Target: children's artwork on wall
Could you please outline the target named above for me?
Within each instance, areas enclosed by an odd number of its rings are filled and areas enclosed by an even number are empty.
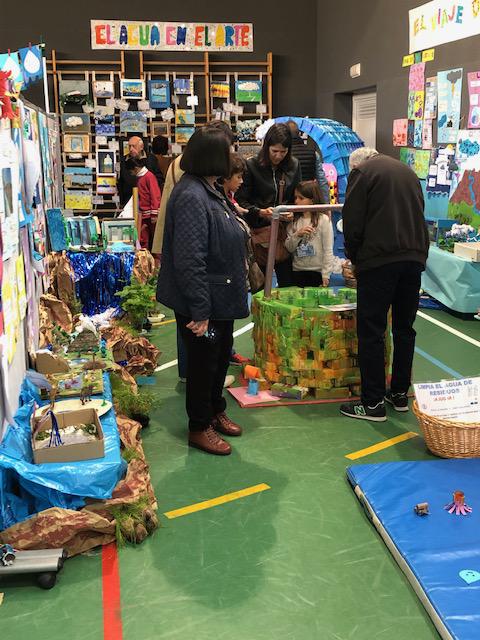
[[[408,119],[398,119],[393,121],[393,146],[407,146],[407,139]]]
[[[97,176],[97,194],[104,194],[112,195],[116,194],[117,190],[116,185],[116,177],[114,176],[100,175],[102,176]]]
[[[176,109],[175,114],[175,121],[176,125],[183,126],[190,126],[195,124],[195,111],[187,109]]]
[[[65,208],[68,209],[88,211],[92,210],[92,193],[89,191],[84,191],[76,190],[74,191],[65,191]]]
[[[416,119],[414,126],[414,142],[413,146],[419,149],[423,148],[422,147],[423,141],[423,121],[417,120]]]
[[[22,69],[24,87],[26,88],[43,79],[43,66],[42,53],[40,45],[33,45],[28,47],[20,49],[18,52]]]
[[[419,179],[426,179],[429,171],[430,151],[426,150],[415,150],[415,159],[413,169]]]
[[[438,143],[455,143],[457,139],[460,122],[460,116],[463,70],[459,68],[438,73]]]
[[[60,80],[59,85],[60,103],[63,108],[67,104],[72,104],[79,105],[90,104],[89,82],[85,80]]]
[[[94,95],[98,98],[114,98],[114,85],[113,81],[94,81],[93,86],[93,91]]]
[[[64,172],[64,183],[66,188],[73,188],[78,187],[82,188],[91,187],[93,180],[93,173],[91,168],[83,167],[65,167]]]
[[[115,126],[114,122],[110,123],[101,122],[95,124],[95,136],[100,136],[115,137]],[[113,115],[112,118],[113,121]]]
[[[20,321],[23,321],[26,315],[27,307],[27,297],[25,279],[25,269],[23,255],[21,252],[16,259],[16,274],[17,284],[18,306]]]
[[[2,281],[1,292],[5,339],[4,345],[8,363],[11,364],[17,348],[18,333],[18,329],[20,322],[17,291],[16,266],[14,260],[11,260],[8,268],[4,269]]]
[[[120,83],[121,95],[121,99],[132,100],[143,100],[145,97],[145,85],[143,80],[139,79],[121,79]]]
[[[96,152],[97,166],[97,175],[115,175],[115,150],[99,150]]]
[[[56,252],[59,251],[67,250],[66,234],[65,229],[65,224],[62,210],[59,208],[52,208],[47,210],[46,214],[48,234],[51,250]]]
[[[480,224],[480,172],[477,158],[472,157],[461,164],[458,178],[454,181],[458,184],[452,186],[448,208],[448,217],[452,219],[460,220],[477,228]]]
[[[409,70],[409,91],[423,91],[425,83],[425,63],[420,62],[411,66]]]
[[[210,89],[210,93],[212,98],[221,98],[227,101],[231,100],[230,99],[230,83],[227,81],[215,81],[211,82]]]
[[[437,116],[437,76],[433,77],[426,78],[425,93],[425,101],[424,116],[426,120],[434,120]]]
[[[152,122],[152,138],[160,135],[166,137],[170,137],[170,122]]]
[[[120,133],[138,133],[144,135],[147,133],[147,112],[139,111],[120,111]]]
[[[241,102],[262,103],[262,80],[248,80],[244,81],[240,80],[235,82],[236,96],[236,101]]]
[[[407,146],[412,147],[414,146],[415,123],[415,121],[413,120],[408,120],[407,133]]]
[[[428,194],[447,196],[450,192],[452,181],[452,171],[455,155],[455,147],[452,145],[438,146],[433,148],[430,155],[430,163],[427,178],[426,190]]]
[[[415,95],[416,95],[414,91],[409,91],[408,95],[408,99],[407,116],[409,120],[414,120],[415,118]]]
[[[96,136],[106,136],[110,137],[115,136],[115,127],[114,110],[110,114],[110,110],[106,108],[98,108],[94,110],[95,133]]]
[[[63,146],[66,153],[88,153],[90,150],[90,139],[89,135],[82,134],[82,135],[65,134],[63,138],[64,142]]]
[[[19,243],[19,207],[18,194],[21,188],[20,183],[20,171],[18,155],[15,154],[15,147],[11,137],[11,128],[0,129],[0,220],[3,250],[2,253],[3,261],[9,260],[16,251]]]
[[[400,160],[412,168],[414,167],[415,163],[415,149],[405,148],[401,148],[400,151]]]
[[[256,141],[256,132],[258,128],[262,123],[262,119],[248,119],[246,120],[239,120],[236,127],[238,139],[241,142],[249,142]]]
[[[424,114],[424,101],[425,95],[424,91],[415,91],[414,112],[414,119],[418,121],[419,120],[423,120]]]
[[[433,129],[432,120],[426,120],[426,118],[423,122],[422,137],[422,148],[424,149],[431,150],[432,146],[433,133]]]
[[[480,169],[480,131],[472,130],[459,130],[458,135],[456,157],[457,164],[461,165],[469,159],[475,159],[478,168]]]
[[[186,144],[189,140],[195,131],[195,127],[188,126],[190,127],[176,127],[175,132],[175,139],[177,144]]]
[[[64,133],[90,133],[90,115],[83,113],[75,113],[65,114],[65,113],[61,115],[62,129]]]
[[[470,72],[468,75],[469,107],[468,128],[475,129],[480,128],[480,72]]]
[[[190,95],[192,92],[192,84],[190,79],[180,79],[176,78],[173,83],[174,87],[174,93],[180,95]]]
[[[170,107],[170,84],[168,80],[148,80],[148,86],[150,107],[153,109],[164,109]]]
[[[0,71],[11,72],[10,78],[14,83],[16,91],[20,93],[23,83],[23,75],[18,53],[16,52],[12,52],[8,53],[0,54]]]

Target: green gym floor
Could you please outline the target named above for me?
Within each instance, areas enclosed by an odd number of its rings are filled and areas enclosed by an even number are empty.
[[[244,436],[232,441],[235,450],[229,458],[218,458],[187,448],[182,384],[177,384],[176,366],[158,372],[155,392],[161,402],[143,439],[161,515],[161,528],[140,546],[120,549],[121,615],[124,640],[265,640],[269,639],[296,640],[431,640],[439,637],[417,597],[363,511],[344,475],[347,465],[431,458],[419,436],[350,462],[346,455],[418,428],[414,415],[390,412],[388,422],[378,424],[342,418],[336,404],[254,409],[242,409],[229,399],[229,415],[244,426]],[[0,584],[4,599],[0,607],[0,640],[103,640],[122,640],[103,628],[101,552],[95,551],[68,561],[53,591],[46,592],[34,587],[28,577],[19,582]],[[418,334],[414,376],[418,382],[479,373],[479,347],[447,331],[448,326],[480,342],[480,322],[460,320],[440,311],[423,313],[445,324],[443,328],[419,316],[416,325]],[[271,487],[266,491],[174,519],[167,519],[163,513],[264,483]],[[162,351],[160,365],[176,359],[174,322],[158,328],[154,339]],[[236,337],[235,346],[241,354],[252,355],[251,332]]]

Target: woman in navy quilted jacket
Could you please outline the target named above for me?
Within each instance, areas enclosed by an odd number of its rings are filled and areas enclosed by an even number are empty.
[[[243,430],[225,415],[226,402],[222,394],[233,341],[233,321],[248,316],[246,268],[246,240],[244,230],[215,186],[216,179],[230,176],[230,150],[228,141],[223,132],[208,127],[197,130],[187,144],[180,165],[185,174],[174,188],[167,207],[161,269],[158,277],[157,300],[173,310],[187,350],[186,408],[189,420],[189,445],[217,455],[229,455],[232,447],[219,435],[240,436]]]

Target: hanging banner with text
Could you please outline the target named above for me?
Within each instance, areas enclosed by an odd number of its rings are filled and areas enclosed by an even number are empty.
[[[253,23],[188,23],[108,20],[91,20],[91,43],[92,49],[171,51],[222,51],[249,52],[253,51]]]
[[[442,44],[480,34],[480,0],[465,0],[461,2],[453,2],[449,0],[434,0],[409,11],[410,37],[410,53],[424,50]]]

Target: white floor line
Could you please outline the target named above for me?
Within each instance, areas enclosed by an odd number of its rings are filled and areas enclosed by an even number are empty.
[[[440,327],[450,333],[475,346],[480,348],[480,341],[476,340],[469,336],[430,316],[418,310],[417,315],[423,319],[428,321]]]
[[[252,322],[239,329],[234,332],[232,336],[237,337],[249,331],[254,327],[254,323]],[[167,369],[175,366],[178,364],[178,360],[173,360],[163,364],[156,368],[154,372],[160,372]]]

